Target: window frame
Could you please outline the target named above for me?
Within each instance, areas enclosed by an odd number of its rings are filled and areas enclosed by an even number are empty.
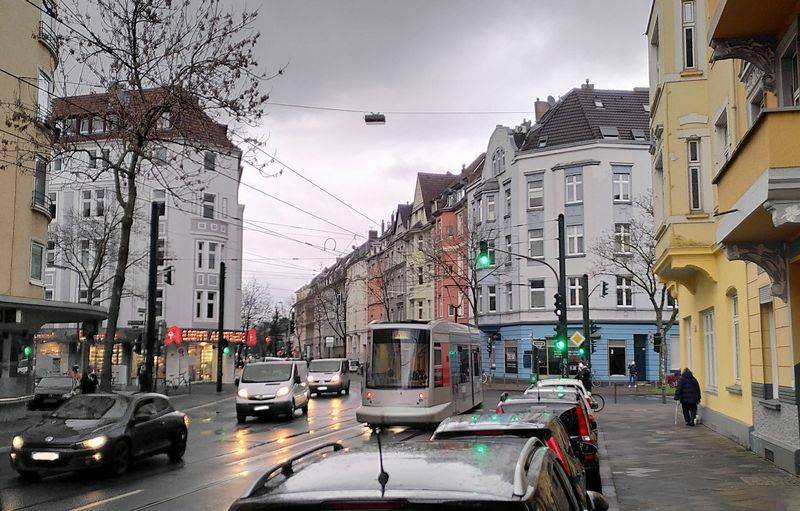
[[[487,195],[486,201],[487,207],[487,213],[486,218],[487,222],[494,222],[497,216],[496,213],[496,204],[495,197],[492,193],[492,195]]]
[[[583,190],[583,186],[582,173],[578,173],[565,176],[565,204],[582,204],[584,195]]]
[[[689,211],[694,212],[703,211],[703,182],[701,146],[699,139],[689,139],[687,142],[687,169],[689,200]],[[694,147],[695,157],[692,156]]]
[[[505,209],[504,218],[510,218],[512,211],[512,191],[510,187],[505,188],[504,192],[505,204]]]
[[[617,299],[616,304],[618,308],[631,308],[634,306],[633,301],[633,282],[631,276],[619,275],[616,278],[616,297]]]
[[[570,307],[582,307],[582,295],[581,297],[582,286],[581,277],[577,276],[567,276],[567,283],[568,305]]]
[[[612,178],[612,196],[614,203],[630,203],[632,195],[632,183],[631,174],[628,172],[614,172]],[[623,189],[626,189],[625,192],[623,195]]]
[[[631,227],[631,223],[615,223],[614,240],[615,244],[614,249],[615,254],[624,255],[629,255],[632,253],[631,248],[632,240]]]
[[[513,284],[511,283],[506,283],[506,303],[507,311],[513,311]]]
[[[528,229],[528,256],[535,259],[545,259],[544,236],[544,228],[538,228],[536,229]],[[541,255],[534,255],[534,243],[541,247]],[[538,231],[538,235],[535,235],[536,231]]]
[[[714,307],[701,312],[703,331],[704,357],[705,377],[705,384],[706,388],[715,392],[717,388],[716,342],[715,331],[715,318]]]
[[[487,285],[488,312],[492,313],[497,312],[497,289],[495,284]]]
[[[574,225],[566,226],[567,248],[567,256],[585,256],[585,236],[583,223]],[[574,247],[575,251],[572,251]]]
[[[734,292],[729,298],[730,302],[732,335],[733,367],[733,379],[735,385],[741,385],[741,358],[740,351],[741,347],[740,328],[740,318],[739,311],[738,294]]]
[[[527,181],[527,209],[529,210],[544,209],[544,176],[536,176],[538,177]],[[539,186],[535,186],[537,182]],[[539,204],[535,204],[535,202],[539,202]]]
[[[692,70],[697,69],[697,39],[696,34],[697,6],[695,0],[683,0],[681,3],[681,17],[682,61],[684,70]],[[687,7],[691,7],[691,19],[687,19]]]
[[[545,279],[541,278],[541,279],[528,279],[529,301],[529,308],[535,310],[541,310],[545,309],[546,305],[546,283]],[[541,293],[541,306],[534,306],[534,293]],[[535,282],[537,284],[541,283],[541,286],[534,286]]]
[[[36,240],[30,240],[29,253],[29,282],[38,285],[43,285],[46,265],[45,255],[46,253],[46,245]],[[39,270],[38,277],[34,274],[34,267],[35,257],[38,259]],[[35,249],[40,251],[39,256],[35,256]]]

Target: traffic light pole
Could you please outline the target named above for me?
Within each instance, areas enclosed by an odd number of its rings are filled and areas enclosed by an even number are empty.
[[[140,389],[144,392],[152,392],[154,389],[153,383],[154,367],[154,360],[156,340],[156,320],[155,316],[156,302],[157,253],[158,245],[159,217],[159,203],[151,202],[151,209],[149,251],[148,296],[147,304],[146,341],[146,348],[145,369],[143,381],[140,381]]]
[[[581,278],[581,295],[583,318],[583,330],[584,342],[588,342],[589,350],[587,364],[591,370],[591,353],[593,352],[592,347],[593,339],[591,338],[589,306],[589,281],[588,274],[583,274]]]
[[[226,344],[224,337],[224,307],[225,289],[226,267],[225,262],[220,262],[219,290],[218,327],[217,350],[217,364],[216,387],[216,392],[222,392],[222,387],[223,365],[224,355],[223,351]]]
[[[567,340],[567,310],[566,279],[566,251],[565,222],[564,213],[558,215],[558,293],[561,297],[560,304],[561,304],[557,327],[557,338]],[[568,342],[562,353],[562,364],[568,363]]]

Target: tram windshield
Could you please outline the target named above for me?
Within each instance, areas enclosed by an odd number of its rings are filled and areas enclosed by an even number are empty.
[[[372,357],[367,376],[367,386],[374,388],[424,388],[428,386],[429,378],[430,346],[430,331],[422,329],[375,329],[372,333]]]

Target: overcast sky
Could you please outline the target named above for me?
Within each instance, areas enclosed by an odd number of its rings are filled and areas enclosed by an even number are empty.
[[[262,64],[270,70],[289,62],[286,74],[270,83],[272,101],[374,111],[532,111],[535,97],[559,96],[588,79],[598,88],[628,88],[647,85],[646,41],[643,37],[650,0],[393,1],[364,0],[264,1],[260,17]],[[391,115],[384,126],[365,126],[362,115],[271,106],[261,132],[270,136],[267,147],[276,157],[379,223],[388,218],[396,204],[413,201],[416,172],[455,172],[486,149],[489,136],[497,123],[513,127],[533,114],[451,115]],[[305,242],[345,252],[364,237],[373,224],[287,171],[276,177],[263,177],[253,168],[245,168],[244,181],[339,225],[345,231],[277,202],[243,185],[240,195],[247,221]],[[289,307],[295,290],[336,257],[320,249],[246,229],[244,236],[245,279],[256,278],[268,284],[274,297]]]

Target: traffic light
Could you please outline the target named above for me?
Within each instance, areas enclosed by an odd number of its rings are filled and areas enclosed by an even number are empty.
[[[584,357],[586,354],[586,349],[582,346],[580,346],[577,351],[577,352],[580,357]]]
[[[563,298],[558,292],[554,296],[554,312],[556,316],[560,317],[564,309],[565,302],[564,304]]]
[[[173,285],[174,281],[173,280],[173,270],[174,270],[172,266],[170,266],[164,270],[164,283],[168,285]]]
[[[479,241],[479,252],[477,256],[476,263],[476,267],[479,269],[485,269],[490,267],[493,263],[492,259],[489,252],[488,245],[488,241]]]
[[[602,297],[606,297],[608,294],[608,286],[607,282],[603,281],[600,283],[602,284],[601,289],[601,295]]]
[[[23,354],[27,359],[31,355],[33,350],[32,350],[31,346],[27,345],[23,347]]]
[[[295,313],[293,310],[290,317],[289,330],[290,330],[290,334],[293,334],[295,331]]]
[[[554,346],[556,351],[561,352],[562,352],[566,351],[567,345],[566,339],[559,337],[558,337],[555,342]]]
[[[661,352],[662,340],[662,335],[660,332],[656,332],[653,336],[653,340],[654,350],[657,354]]]
[[[227,341],[223,341],[224,345],[223,349],[223,353],[225,356],[229,356],[231,352],[230,347]]]

